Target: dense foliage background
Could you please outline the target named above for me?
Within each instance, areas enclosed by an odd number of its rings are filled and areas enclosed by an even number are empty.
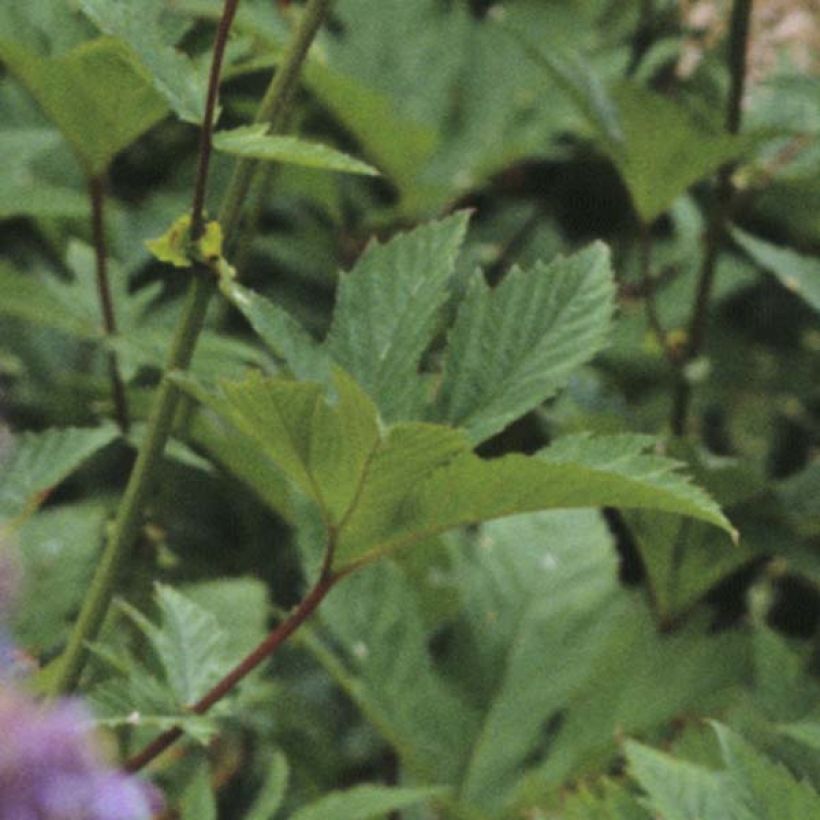
[[[186,737],[147,770],[164,793],[168,818],[409,818],[820,818],[820,596],[820,139],[820,10],[812,0],[755,0],[745,35],[731,22],[749,3],[593,0],[336,0],[303,68],[301,85],[283,129],[343,153],[270,142],[245,130],[305,9],[300,3],[241,0],[224,59],[218,138],[206,201],[216,216],[237,155],[269,158],[255,179],[229,264],[199,340],[173,433],[138,521],[138,537],[78,688],[110,735],[113,758],[126,759],[168,727],[183,726]],[[145,245],[190,209],[214,36],[223,5],[215,0],[31,0],[0,5],[0,410],[4,419],[0,519],[5,519],[0,605],[15,592],[6,625],[24,687],[46,692],[84,600],[141,442],[192,271],[165,264]],[[204,716],[186,710],[300,601],[318,574],[325,537],[333,571],[346,575],[276,656]],[[683,462],[740,534],[734,545],[716,505],[670,468],[669,456]],[[116,333],[101,310],[97,281],[104,244]],[[386,452],[376,480],[366,470]]]

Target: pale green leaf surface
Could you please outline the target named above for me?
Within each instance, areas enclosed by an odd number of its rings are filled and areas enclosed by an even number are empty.
[[[788,248],[778,246],[758,238],[735,227],[731,233],[732,237],[749,256],[759,265],[777,277],[783,286],[800,297],[817,311],[820,311],[820,262],[817,258],[800,254]]]
[[[259,336],[277,358],[283,360],[292,374],[299,379],[326,382],[330,374],[330,358],[320,346],[288,312],[270,300],[232,281],[223,280],[220,285],[223,294],[245,317]]]
[[[705,767],[682,760],[630,740],[624,745],[630,773],[647,792],[650,807],[666,820],[704,820],[708,818],[725,818],[729,820],[742,820],[750,816],[738,814],[738,808],[729,792],[727,778],[722,774],[714,772]]]
[[[30,510],[42,500],[51,488],[63,480],[92,456],[119,436],[116,428],[108,423],[95,428],[74,428],[52,429],[39,433],[24,433],[16,437],[10,454],[5,457],[0,474],[0,520],[12,518]]]
[[[353,574],[323,602],[319,615],[323,624],[333,637],[335,648],[331,651],[309,628],[299,633],[307,649],[312,652],[362,712],[364,716],[397,752],[408,772],[426,782],[455,782],[476,730],[477,716],[473,707],[453,688],[448,686],[434,666],[418,599],[403,573],[391,562],[385,560]],[[322,549],[321,533],[313,535],[316,549]]]
[[[333,322],[325,346],[333,358],[347,370],[374,400],[386,421],[415,417],[423,396],[423,386],[417,374],[421,356],[429,345],[435,330],[436,315],[446,299],[448,281],[454,271],[455,261],[466,232],[468,215],[462,212],[440,221],[423,225],[384,244],[374,243],[364,253],[350,272],[341,276]]]
[[[388,814],[431,799],[442,794],[442,789],[429,787],[421,788],[394,788],[372,785],[359,785],[344,791],[331,792],[313,803],[298,810],[291,816],[291,820],[365,820],[379,820]]]
[[[338,544],[336,561],[339,566],[364,560],[458,526],[536,510],[604,506],[657,509],[698,518],[735,533],[713,500],[677,471],[680,464],[666,458],[643,454],[648,442],[641,436],[618,436],[594,438],[575,436],[559,440],[536,458],[515,454],[485,461],[463,448],[459,454],[454,446],[446,464],[417,477],[415,488],[402,498],[385,498],[364,484],[359,505],[350,516]],[[379,481],[389,487],[391,475],[398,478],[404,468],[401,460],[387,466]]]
[[[167,11],[167,4],[161,0],[80,0],[80,7],[103,33],[119,38],[128,43],[148,72],[154,86],[182,120],[196,124],[203,120],[207,86],[207,62],[198,67],[187,55],[173,46],[177,30],[170,31],[163,24],[163,13]]]
[[[88,175],[98,175],[107,168],[114,156],[162,118],[167,110],[164,102],[138,68],[126,46],[114,38],[101,38],[81,44],[61,56],[49,58],[34,56],[14,41],[0,38],[0,58],[33,96],[70,144]]]
[[[334,171],[372,176],[380,174],[375,168],[342,152],[320,143],[312,142],[297,137],[267,134],[267,125],[252,125],[214,133],[213,144],[217,150],[240,157],[265,161],[270,161],[329,171]]]
[[[351,379],[338,372],[335,381],[337,404],[330,406],[323,399],[323,388],[318,384],[274,380],[252,373],[245,382],[223,382],[220,394],[212,394],[187,384],[197,398],[223,414],[231,423],[262,446],[270,457],[301,490],[320,505],[329,523],[338,523],[356,498],[366,465],[379,439],[378,421],[375,409],[369,399]]]
[[[215,683],[220,679],[225,670],[222,663],[228,649],[225,633],[213,614],[169,586],[157,584],[157,600],[161,615],[161,626],[152,628],[147,634],[164,668],[166,679],[180,705],[189,705],[195,702]]]
[[[482,442],[554,394],[565,383],[573,370],[596,355],[607,339],[613,310],[614,289],[608,251],[604,245],[598,243],[568,258],[559,258],[549,265],[538,264],[530,270],[513,269],[496,289],[489,289],[480,273],[476,273],[450,333],[443,378],[434,418],[466,429],[473,444]]]
[[[65,639],[93,572],[98,549],[102,540],[106,505],[95,501],[76,504],[65,504],[45,509],[30,517],[14,536],[19,548],[23,573],[23,590],[17,602],[11,624],[15,642],[35,657],[51,649]],[[0,473],[6,468],[2,463]]]
[[[713,727],[718,737],[727,766],[727,771],[732,784],[732,792],[746,810],[746,816],[763,820],[776,820],[780,818],[820,817],[820,795],[806,782],[800,782],[782,765],[769,759],[739,735],[724,725],[715,723]]]

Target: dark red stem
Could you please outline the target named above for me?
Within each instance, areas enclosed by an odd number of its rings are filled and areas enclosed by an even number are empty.
[[[239,0],[225,0],[222,16],[220,20],[215,40],[209,78],[204,119],[200,133],[199,160],[193,195],[192,210],[191,235],[193,239],[199,239],[204,230],[204,208],[211,154],[214,119],[219,93],[219,87],[224,54],[230,30],[239,4]]]
[[[250,653],[197,702],[190,709],[191,714],[202,715],[226,695],[243,679],[278,650],[294,631],[308,619],[341,576],[324,572],[318,581],[308,594],[285,620],[281,623]],[[124,765],[124,769],[129,772],[138,771],[175,743],[184,733],[176,726],[160,735],[140,752],[129,759]]]

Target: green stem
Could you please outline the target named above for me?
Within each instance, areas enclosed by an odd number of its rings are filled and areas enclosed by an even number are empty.
[[[91,206],[91,217],[92,237],[95,255],[96,281],[105,335],[109,339],[117,334],[115,309],[109,281],[107,251],[105,235],[105,182],[102,176],[93,176],[88,183]],[[121,376],[116,353],[112,349],[108,353],[108,366],[116,421],[122,433],[127,433],[129,428],[129,416],[124,384]]]
[[[725,231],[733,209],[735,192],[732,176],[736,167],[734,162],[723,164],[718,172],[715,198],[704,241],[704,254],[696,288],[684,359],[678,373],[671,418],[672,431],[677,436],[683,436],[687,431],[692,395],[692,386],[686,375],[686,364],[699,357],[705,343],[709,314],[709,309],[718,260],[722,247]],[[728,64],[731,84],[726,108],[725,131],[733,136],[739,133],[742,119],[742,101],[745,87],[748,43],[752,0],[734,0],[730,29]]]
[[[110,536],[63,655],[59,659],[52,690],[53,694],[67,693],[76,688],[86,660],[88,643],[96,638],[111,602],[121,566],[137,538],[142,513],[155,474],[171,431],[180,394],[170,379],[172,373],[188,369],[202,328],[213,287],[208,270],[196,270],[194,274],[149,420],[146,436],[142,443]],[[257,119],[278,122],[285,113],[310,45],[332,0],[309,0],[299,27],[261,105]],[[219,217],[226,238],[230,238],[238,226],[242,206],[253,178],[256,163],[237,162],[223,202]],[[219,80],[219,71],[212,71],[210,94]],[[219,37],[227,37],[227,28],[220,26]],[[200,173],[207,173],[207,166],[200,163]],[[231,0],[226,0],[226,10],[230,11]],[[215,60],[222,51],[215,47]]]

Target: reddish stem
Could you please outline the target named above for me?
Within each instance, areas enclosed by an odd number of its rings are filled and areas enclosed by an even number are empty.
[[[188,710],[193,714],[202,715],[227,694],[243,679],[280,648],[295,630],[308,619],[341,576],[323,572],[319,580],[307,595],[286,619],[282,622],[249,654],[196,703]],[[140,752],[129,759],[124,765],[124,769],[129,772],[136,772],[153,760],[177,741],[184,734],[180,728],[175,727],[160,735]]]
[[[239,4],[239,0],[225,0],[222,16],[220,20],[215,40],[209,78],[204,118],[200,134],[199,160],[194,190],[192,206],[191,237],[195,240],[201,237],[204,230],[204,208],[211,154],[215,112],[218,100],[220,79],[225,50],[230,30]]]

